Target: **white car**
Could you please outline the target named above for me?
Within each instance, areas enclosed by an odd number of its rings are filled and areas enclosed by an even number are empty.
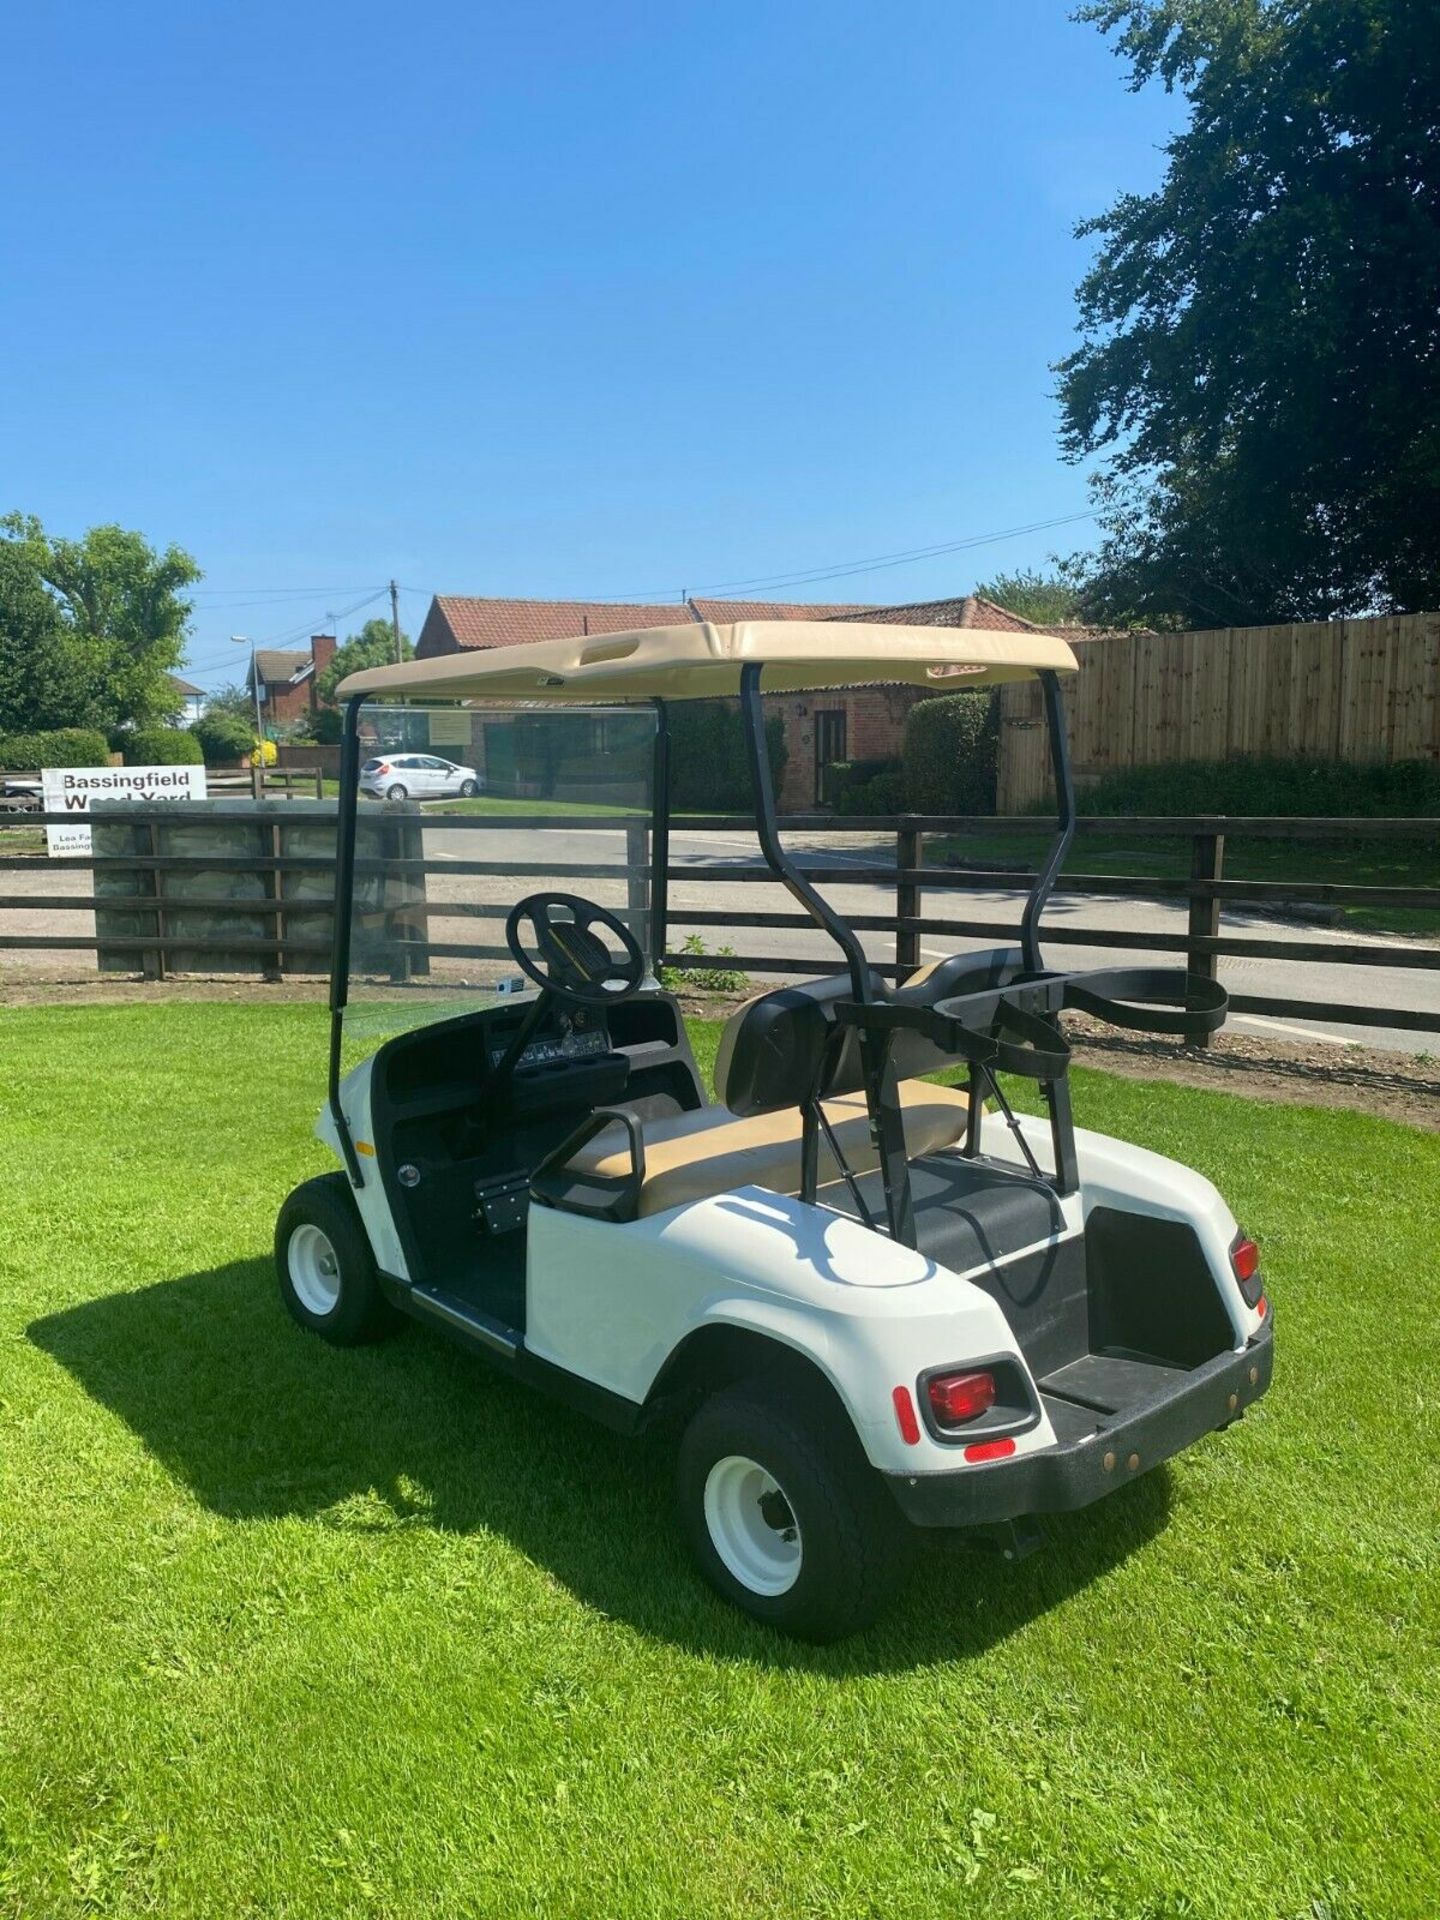
[[[476,769],[455,763],[432,754],[401,752],[372,757],[363,764],[360,774],[360,787],[363,792],[397,802],[408,798],[425,799],[445,796],[474,797],[482,787]]]

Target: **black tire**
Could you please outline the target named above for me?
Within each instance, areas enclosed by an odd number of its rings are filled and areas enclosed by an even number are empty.
[[[386,790],[386,798],[390,801],[399,802],[409,798],[409,789],[401,783],[395,783]]]
[[[680,1522],[702,1575],[715,1590],[746,1613],[785,1634],[820,1645],[839,1640],[868,1626],[893,1598],[910,1570],[914,1535],[875,1470],[865,1458],[848,1419],[819,1394],[794,1396],[769,1381],[747,1381],[720,1393],[700,1406],[682,1437],[676,1470]],[[706,1512],[706,1489],[713,1469],[735,1455],[753,1462],[773,1478],[783,1493],[782,1510],[767,1522],[778,1530],[786,1502],[800,1545],[800,1569],[786,1592],[760,1592],[737,1576],[719,1552]]]
[[[304,1182],[287,1197],[278,1216],[275,1235],[275,1262],[282,1301],[296,1322],[337,1346],[356,1346],[379,1340],[397,1329],[403,1317],[382,1292],[371,1250],[346,1176],[333,1172]],[[294,1244],[301,1229],[317,1230],[328,1244],[335,1258],[336,1298],[327,1311],[320,1310],[313,1296],[307,1305],[305,1272],[306,1240]]]
[[[460,783],[459,794],[461,798],[468,799],[476,797],[479,791],[477,782],[471,778]]]

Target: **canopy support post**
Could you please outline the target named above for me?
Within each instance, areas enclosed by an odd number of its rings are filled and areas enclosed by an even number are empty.
[[[1040,670],[1037,674],[1043,693],[1058,813],[1057,832],[1027,900],[1021,922],[1021,945],[1025,968],[1033,974],[1044,971],[1039,938],[1039,922],[1072,841],[1075,824],[1075,802],[1064,710],[1058,676],[1054,670]]]
[[[364,1178],[340,1098],[343,1016],[347,1001],[357,828],[359,756],[358,718],[364,695],[351,696],[344,709],[337,821],[336,857],[329,1002],[331,1017],[328,1076],[328,1104],[352,1187],[363,1187]]]
[[[649,937],[651,965],[657,977],[664,962],[668,935],[668,898],[670,811],[670,769],[668,709],[665,700],[657,698],[654,703],[657,724],[653,752],[652,789],[652,827],[650,845]]]
[[[776,824],[776,807],[765,737],[763,706],[760,693],[761,663],[747,662],[741,668],[740,701],[748,763],[756,807],[756,830],[765,862],[821,929],[833,938],[844,956],[857,1006],[863,1009],[877,1004],[873,978],[858,938],[793,863],[781,844]],[[857,1023],[871,1139],[879,1162],[890,1236],[900,1244],[915,1247],[914,1216],[902,1111],[887,1033],[863,1023]]]

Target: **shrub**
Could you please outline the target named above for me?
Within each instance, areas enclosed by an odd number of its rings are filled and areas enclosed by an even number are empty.
[[[223,711],[208,712],[193,723],[190,730],[200,745],[203,759],[208,766],[236,762],[248,755],[255,743],[255,730],[252,723],[238,715]]]
[[[1080,811],[1093,814],[1354,817],[1418,817],[1440,815],[1440,766],[1416,760],[1388,764],[1254,757],[1215,761],[1194,761],[1142,766],[1108,774],[1081,792]]]
[[[745,753],[743,725],[737,703],[725,699],[674,703],[669,706],[671,806],[679,812],[751,812],[754,804]],[[778,794],[782,781],[786,758],[783,719],[774,714],[765,720],[765,737],[773,784]]]
[[[902,763],[896,759],[832,763],[826,770],[826,794],[830,803],[840,815],[883,815],[905,811],[905,791]]]
[[[126,766],[149,766],[199,764],[203,759],[201,744],[193,732],[187,729],[153,727],[136,729],[125,737],[123,750]]]
[[[998,705],[991,693],[975,690],[920,701],[907,714],[903,738],[904,811],[926,814],[986,814],[995,811]]]
[[[7,770],[31,772],[51,767],[98,767],[107,764],[109,749],[104,735],[97,730],[74,728],[44,732],[15,733],[0,736],[0,766]]]
[[[267,738],[253,746],[247,757],[251,766],[271,767],[278,763],[278,748],[275,742]]]
[[[657,971],[658,982],[666,991],[675,992],[685,989],[714,994],[743,992],[750,986],[749,976],[739,969],[721,968],[716,969],[676,967],[662,965]],[[681,942],[680,953],[693,956],[705,956],[708,952],[699,933],[691,933]],[[716,949],[716,958],[734,957],[733,946],[723,945]]]

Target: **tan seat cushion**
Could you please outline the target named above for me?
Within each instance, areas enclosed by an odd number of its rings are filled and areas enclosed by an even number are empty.
[[[641,1217],[751,1183],[785,1195],[798,1192],[801,1180],[801,1122],[798,1110],[790,1109],[743,1119],[718,1106],[644,1122],[646,1173],[638,1207]],[[908,1079],[900,1087],[908,1153],[913,1156],[955,1144],[964,1135],[969,1105],[966,1091]],[[857,1173],[871,1171],[878,1162],[870,1141],[865,1097],[858,1093],[826,1101],[824,1109],[848,1162]],[[577,1169],[610,1177],[628,1172],[631,1154],[619,1123],[605,1129],[575,1155],[571,1164]],[[821,1180],[830,1176],[832,1157],[822,1133],[819,1146]]]

